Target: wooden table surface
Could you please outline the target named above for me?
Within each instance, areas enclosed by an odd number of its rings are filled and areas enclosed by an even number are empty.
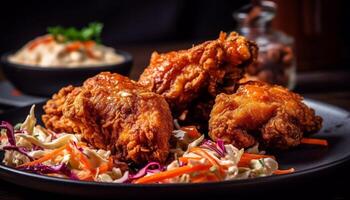
[[[345,109],[350,110],[350,71],[315,71],[311,72],[298,73],[298,77],[297,86],[294,90],[305,97],[335,105]],[[187,47],[191,44],[186,43],[182,44],[160,45],[146,48],[142,46],[136,47],[121,47],[127,51],[129,51],[134,57],[134,67],[131,72],[130,76],[134,79],[138,79],[137,78],[147,64],[151,53],[153,49],[157,49],[161,52]],[[35,196],[47,199],[55,199],[70,198],[59,195],[44,192],[40,192],[20,187],[0,180],[0,200],[5,199],[17,200],[33,198]],[[350,175],[348,170],[343,170],[347,173],[337,173],[329,174],[329,177],[340,176],[335,182],[331,183],[333,188],[333,186],[338,187],[338,189],[329,191],[325,197],[332,199],[346,199],[350,193],[347,188],[348,182],[344,175]],[[343,166],[343,169],[348,169],[350,166],[349,162]],[[310,185],[318,184],[313,181],[310,181]],[[327,176],[319,178],[322,180],[328,178]],[[319,184],[320,188],[325,184]],[[294,189],[298,189],[296,185]],[[274,191],[278,193],[282,191]],[[228,199],[232,199],[229,196]]]

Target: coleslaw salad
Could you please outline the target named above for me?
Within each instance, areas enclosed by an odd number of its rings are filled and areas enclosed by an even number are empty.
[[[220,140],[216,142],[208,140],[193,127],[180,127],[175,123],[176,130],[172,134],[177,144],[171,150],[171,155],[166,165],[151,161],[144,166],[137,169],[132,169],[126,168],[112,155],[110,151],[95,148],[84,142],[83,137],[79,134],[67,133],[56,133],[43,127],[38,125],[34,113],[35,106],[33,105],[25,121],[15,126],[3,121],[0,125],[0,149],[6,152],[2,162],[6,165],[21,170],[44,175],[83,181],[87,181],[142,184],[157,183],[193,183],[223,181],[227,180],[244,179],[279,174],[292,173],[295,169],[280,170],[277,162],[274,156],[266,155],[262,152],[258,152],[256,146],[246,151],[237,148],[230,144],[225,144]]]

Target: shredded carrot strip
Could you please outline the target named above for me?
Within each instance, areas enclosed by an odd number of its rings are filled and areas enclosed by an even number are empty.
[[[237,166],[240,167],[249,167],[250,165],[250,163],[252,159],[241,158],[238,163]]]
[[[114,161],[112,157],[109,157],[109,160],[108,165],[109,169],[112,169],[114,164]]]
[[[181,130],[185,131],[188,135],[189,137],[194,138],[199,138],[201,135],[195,126],[183,126],[185,127],[181,127]]]
[[[193,147],[195,148],[190,149],[190,152],[192,152],[196,153],[205,158],[209,161],[212,165],[217,167],[220,175],[222,176],[224,173],[225,175],[224,166],[221,166],[220,163],[218,163],[216,159],[208,153],[202,149],[198,147]]]
[[[33,41],[28,47],[29,50],[33,50],[34,49],[41,44],[46,44],[51,42],[55,39],[51,36],[49,36],[45,37],[39,38]]]
[[[275,160],[277,159],[275,157],[271,155],[255,154],[247,153],[243,153],[242,158],[253,159],[269,158],[271,158]]]
[[[80,180],[92,181],[93,179],[93,174],[96,170],[92,170],[91,169],[91,165],[89,161],[84,154],[75,148],[72,143],[69,143],[67,146],[67,151],[71,154],[71,158],[76,161],[82,163],[83,168],[84,169],[77,174],[79,175],[77,175]],[[95,171],[93,172],[91,171]]]
[[[83,42],[83,45],[87,48],[92,48],[96,43],[94,41],[90,40],[88,41]]]
[[[82,152],[78,151],[78,156],[81,162],[82,162],[86,169],[91,169],[91,165],[88,159]]]
[[[213,158],[210,154],[206,152],[202,149],[197,147],[193,147],[195,148],[190,149],[190,152],[194,152],[205,158],[213,165],[220,167],[220,165],[215,158]]]
[[[187,164],[189,160],[199,160],[203,158],[195,157],[181,157],[179,158],[178,158],[180,162]]]
[[[95,44],[95,42],[93,41],[88,41],[84,42],[78,41],[74,41],[76,42],[73,42],[67,45],[65,50],[68,52],[76,51],[80,49],[85,48],[87,55],[91,58],[96,58],[96,57],[91,49]]]
[[[270,155],[254,154],[248,153],[244,153],[241,158],[239,162],[238,163],[238,167],[249,167],[251,160],[256,159],[267,158],[271,158],[275,160],[276,160],[274,156]]]
[[[84,46],[86,50],[87,55],[89,58],[96,59],[96,55],[93,53],[92,48],[96,43],[94,41],[90,40],[91,41],[87,41],[83,43]]]
[[[78,150],[72,148],[72,144],[68,144],[70,145],[67,145],[67,149],[70,154],[72,155],[73,159],[76,159],[82,163],[85,170],[91,170],[91,165],[89,161],[83,153]]]
[[[315,145],[328,146],[328,141],[324,139],[307,138],[306,138],[302,138],[301,141],[302,144],[310,144]]]
[[[109,163],[102,163],[98,168],[99,174],[107,172],[109,169]]]
[[[201,174],[199,175],[198,175],[192,178],[191,181],[192,183],[207,182],[208,181],[208,177],[207,174]]]
[[[67,45],[65,50],[68,52],[76,51],[82,48],[83,47],[83,43],[79,41],[74,41],[76,42],[73,42]]]
[[[68,145],[65,145],[61,147],[46,154],[42,157],[38,159],[31,162],[25,163],[19,166],[19,167],[28,166],[33,166],[33,165],[41,163],[54,158],[55,157],[63,153],[63,150],[65,150],[67,146]]]
[[[289,168],[291,169],[283,170],[276,170],[272,173],[276,175],[287,174],[292,173],[296,170],[293,168]]]
[[[219,181],[219,178],[215,175],[211,173],[207,175],[208,181]]]
[[[77,157],[75,152],[70,145],[67,145],[66,149],[70,155],[72,157],[70,159],[77,163],[78,163],[79,166],[80,162],[80,161]]]
[[[62,177],[60,176],[68,177],[66,176],[61,174],[55,173],[48,173],[45,175],[57,177]]]
[[[92,50],[90,49],[86,49],[87,56],[90,58],[95,59],[96,59],[96,57]]]
[[[161,181],[165,179],[173,178],[186,173],[192,173],[192,172],[208,170],[212,166],[208,165],[204,165],[188,166],[189,165],[181,167],[175,169],[169,170],[152,175],[148,176],[145,176],[141,178],[136,180],[134,183],[138,184],[149,183],[153,183]]]

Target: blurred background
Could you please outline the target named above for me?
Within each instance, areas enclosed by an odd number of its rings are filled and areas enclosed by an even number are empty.
[[[221,30],[226,31],[234,30],[238,25],[232,16],[232,12],[251,2],[247,0],[222,0],[218,1],[210,0],[196,0],[192,1],[180,0],[171,0],[167,1],[157,0],[142,1],[138,0],[122,0],[74,1],[67,0],[39,1],[21,1],[15,0],[6,2],[6,6],[1,6],[0,19],[2,30],[0,34],[0,53],[19,48],[34,38],[45,33],[47,27],[56,25],[81,27],[92,21],[101,21],[105,25],[102,37],[105,44],[116,48],[127,47],[140,47],[144,49],[143,55],[148,58],[153,50],[167,50],[166,46],[159,49],[157,45],[173,43],[179,44],[178,48],[187,47],[193,43],[216,38]],[[274,0],[278,6],[278,12],[273,22],[273,26],[294,37],[296,41],[296,47],[298,71],[327,69],[331,70],[340,69],[347,69],[350,64],[350,29],[348,25],[350,18],[346,1],[330,0]],[[148,59],[141,58],[135,56],[135,67],[146,67]],[[12,11],[9,15],[7,11]],[[182,45],[178,42],[186,43]]]
[[[210,0],[195,0],[191,1],[181,0],[171,0],[167,1],[155,0],[142,1],[132,0],[110,0],[88,1],[55,0],[51,1],[21,1],[15,0],[6,2],[6,6],[1,6],[0,21],[2,28],[0,32],[0,54],[12,50],[17,50],[27,42],[38,36],[45,34],[47,26],[53,26],[57,25],[82,27],[93,21],[99,21],[105,24],[102,35],[103,43],[108,46],[127,51],[133,55],[134,65],[130,77],[136,80],[142,71],[148,64],[151,53],[156,50],[160,52],[189,48],[194,44],[210,39],[216,39],[220,31],[230,31],[237,30],[237,22],[233,17],[233,12],[252,1],[245,0],[222,0],[218,1]],[[278,11],[272,22],[272,27],[281,31],[294,38],[294,48],[297,71],[297,85],[295,89],[300,92],[308,92],[315,93],[315,88],[333,88],[337,91],[349,90],[350,42],[350,29],[348,25],[350,18],[350,13],[347,9],[347,2],[339,0],[273,0],[278,6]],[[0,74],[0,80],[4,80],[4,76]]]
[[[149,62],[152,51],[164,52],[189,48],[194,44],[217,38],[220,31],[228,32],[240,29],[237,22],[233,17],[234,12],[246,5],[258,1],[250,0],[156,0],[97,0],[93,1],[83,0],[20,1],[16,0],[11,0],[0,6],[0,55],[12,50],[17,50],[29,41],[46,33],[47,27],[56,25],[82,27],[93,21],[100,21],[105,25],[102,34],[103,44],[129,52],[133,57],[133,67],[130,73],[131,79],[137,79]],[[277,13],[270,25],[275,29],[284,33],[294,40],[293,45],[293,66],[296,66],[296,85],[293,89],[305,97],[328,103],[350,110],[350,29],[349,25],[350,17],[347,0],[272,0],[278,7]],[[14,108],[45,100],[45,98],[28,96],[14,89],[5,78],[0,69],[0,114]],[[332,193],[332,199],[343,199],[348,192],[343,173],[328,183],[341,190]],[[0,199],[19,199],[17,195],[26,197],[16,188],[3,183],[0,188]],[[339,182],[338,178],[343,178]]]

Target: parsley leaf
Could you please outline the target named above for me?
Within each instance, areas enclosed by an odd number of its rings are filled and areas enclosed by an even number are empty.
[[[94,23],[90,23],[87,27],[84,27],[80,30],[74,27],[71,27],[65,28],[61,26],[49,27],[47,29],[48,33],[54,36],[55,40],[59,42],[81,41],[84,41],[93,40],[98,43],[101,43],[101,35],[103,27],[103,24],[98,22],[92,22]]]
[[[14,130],[20,130],[20,129],[22,125],[22,123],[18,123],[14,126]]]
[[[263,167],[265,167],[265,165],[266,165],[264,160],[262,159],[260,159],[258,160]]]

